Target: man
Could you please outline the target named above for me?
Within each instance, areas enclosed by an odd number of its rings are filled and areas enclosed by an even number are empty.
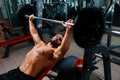
[[[47,44],[43,42],[39,36],[37,31],[35,27],[34,26],[33,22],[34,18],[34,15],[31,15],[29,18],[29,26],[30,32],[33,38],[33,40],[35,44],[35,46],[27,53],[23,62],[18,68],[8,72],[9,73],[6,73],[0,76],[0,80],[35,80],[35,77],[41,72],[49,67],[53,64],[61,60],[62,59],[69,48],[71,40],[72,32],[72,27],[63,23],[63,25],[66,29],[66,31],[64,37],[62,35],[58,34],[51,39],[49,43],[47,43]],[[68,20],[68,22],[73,22],[73,20]]]

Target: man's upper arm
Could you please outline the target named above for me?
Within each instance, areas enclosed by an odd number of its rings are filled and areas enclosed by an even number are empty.
[[[33,35],[33,40],[35,44],[37,44],[41,41],[42,41],[39,36],[38,34],[33,34],[32,37]]]
[[[56,49],[55,54],[57,57],[58,55],[58,60],[62,59],[68,50],[70,46],[72,34],[72,27],[68,25],[63,24],[66,29],[64,36],[64,37],[60,46]]]
[[[59,60],[63,58],[65,54],[68,50],[70,46],[71,40],[71,32],[69,33],[65,33],[65,35],[61,44],[55,51],[54,55],[55,54],[56,57],[57,55],[58,59]]]

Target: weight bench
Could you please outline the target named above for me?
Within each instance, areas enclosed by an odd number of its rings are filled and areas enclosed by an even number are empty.
[[[32,36],[31,35],[28,35],[21,37],[10,40],[3,42],[0,43],[0,47],[5,47],[6,49],[3,57],[2,58],[10,57],[9,56],[10,48],[15,44],[25,41],[30,40],[28,39],[32,39]]]
[[[41,80],[44,78],[42,77],[48,76],[49,77],[53,77],[57,80],[58,80],[59,77],[59,80],[71,80],[73,78],[76,80],[80,79],[78,80],[80,80],[81,74],[82,73],[77,70],[76,69],[74,65],[74,62],[78,59],[80,58],[77,57],[72,55],[70,56],[69,56],[65,58],[64,58],[60,61],[59,62],[52,65],[45,70],[42,71],[44,72],[42,72],[37,75],[37,80]],[[58,77],[57,75],[56,77],[49,74],[46,74],[51,70],[54,72],[59,71]],[[48,79],[53,80],[51,78]],[[64,76],[63,74],[64,72]]]

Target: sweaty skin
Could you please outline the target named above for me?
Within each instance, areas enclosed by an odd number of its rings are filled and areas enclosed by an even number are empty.
[[[72,32],[72,27],[63,23],[63,25],[66,29],[64,36],[64,37],[60,34],[58,34],[51,39],[49,43],[45,44],[47,43],[43,42],[39,36],[37,31],[32,21],[34,20],[34,15],[31,15],[29,18],[29,26],[30,32],[33,38],[33,40],[35,44],[35,46],[27,53],[23,62],[19,67],[20,69],[20,71],[24,72],[24,73],[33,77],[34,77],[40,72],[41,72],[46,69],[51,65],[57,62],[62,59],[69,48],[71,40]],[[72,20],[68,20],[68,22],[72,22]],[[56,43],[59,46],[55,46]]]

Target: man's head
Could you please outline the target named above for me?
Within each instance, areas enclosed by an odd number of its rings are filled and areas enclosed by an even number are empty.
[[[58,34],[54,36],[50,41],[51,44],[56,48],[61,45],[61,44],[63,37],[61,34]]]

